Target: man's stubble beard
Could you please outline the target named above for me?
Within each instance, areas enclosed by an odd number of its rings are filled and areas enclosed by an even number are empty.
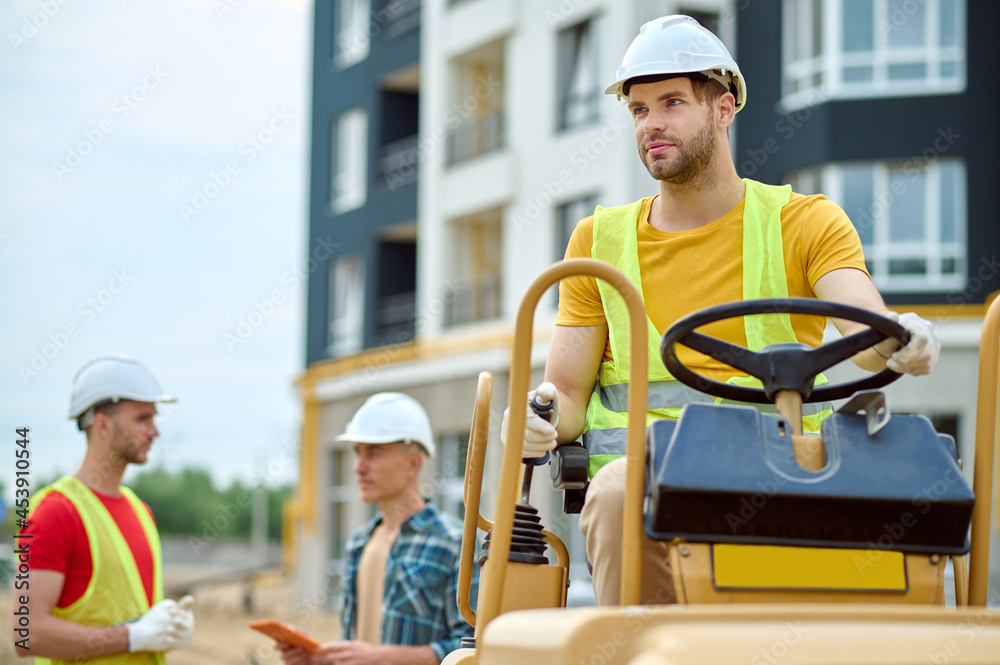
[[[703,127],[694,136],[676,145],[678,154],[673,159],[659,158],[650,162],[643,160],[651,176],[655,179],[673,185],[684,186],[706,173],[714,157],[717,142],[714,124],[711,120],[712,115],[710,112]],[[648,143],[661,140],[657,137],[649,139]],[[643,159],[642,151],[639,158]]]

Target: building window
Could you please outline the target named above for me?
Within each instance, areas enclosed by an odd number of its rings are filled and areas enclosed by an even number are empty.
[[[599,116],[599,102],[602,89],[599,79],[599,64],[594,24],[596,20],[590,19],[558,32],[558,68],[559,86],[557,123],[559,129],[566,129],[596,121]]]
[[[504,85],[504,40],[497,40],[454,58],[451,62],[451,102],[443,117],[447,125],[446,162],[449,166],[504,148],[504,118],[503,107]]]
[[[468,452],[469,436],[467,432],[442,436],[439,443],[435,461],[433,476],[430,480],[431,486],[426,488],[425,495],[431,494],[436,496],[442,511],[462,519],[465,511],[464,498],[464,477]]]
[[[444,305],[444,322],[447,327],[495,319],[500,316],[502,301],[502,281],[501,276],[503,237],[501,210],[496,208],[451,222],[449,226],[450,254],[450,280],[447,293],[443,294]]]
[[[965,87],[965,0],[784,0],[783,105],[788,109],[802,108],[830,99],[899,96],[961,92]]]
[[[571,236],[577,225],[583,219],[593,215],[597,202],[598,195],[592,194],[560,205],[557,210],[556,231],[556,245],[555,260],[563,260]]]
[[[342,213],[359,207],[365,203],[367,187],[367,158],[368,118],[364,109],[356,108],[341,113],[335,120],[335,127],[332,133],[333,176],[332,183],[331,206],[334,213]]]
[[[330,293],[329,356],[338,357],[360,351],[363,347],[364,321],[364,261],[360,256],[346,255],[337,258],[332,262],[330,272]]]
[[[864,162],[832,164],[793,173],[789,179],[794,189],[802,193],[823,193],[842,206],[856,227],[863,245],[868,269],[877,287],[884,292],[940,291],[961,288],[965,283],[967,260],[966,230],[967,226],[965,165],[960,159],[938,159],[927,162]]]
[[[370,37],[371,5],[370,0],[336,0],[335,23],[334,62],[338,69],[345,69],[367,58],[370,48]]]
[[[330,608],[338,610],[342,607],[344,586],[345,552],[349,521],[349,505],[356,493],[351,476],[351,450],[344,448],[330,450],[329,458],[330,466],[330,482],[327,492],[327,498],[329,509],[329,554],[327,571],[330,588]]]

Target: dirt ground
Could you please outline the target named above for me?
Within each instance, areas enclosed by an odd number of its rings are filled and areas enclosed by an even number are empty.
[[[261,576],[251,588],[252,609],[248,614],[245,610],[246,585],[239,583],[216,584],[197,587],[192,591],[195,598],[196,629],[191,644],[185,649],[169,653],[167,659],[168,665],[269,665],[280,664],[281,660],[272,640],[248,628],[246,622],[257,619],[274,618],[294,623],[319,641],[334,640],[339,634],[339,619],[337,615],[321,610],[307,611],[293,600],[293,591],[291,582],[277,574]],[[32,661],[19,659],[15,656],[7,628],[12,609],[11,591],[9,587],[0,591],[0,614],[3,618],[3,637],[0,641],[0,665],[25,665]]]

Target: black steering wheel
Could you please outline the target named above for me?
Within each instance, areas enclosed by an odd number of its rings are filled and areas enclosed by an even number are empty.
[[[904,347],[909,341],[909,332],[900,324],[871,311],[843,304],[806,298],[738,301],[710,307],[681,318],[666,331],[661,342],[661,356],[666,367],[673,377],[692,388],[728,400],[762,404],[773,403],[778,390],[792,390],[800,394],[804,402],[817,402],[845,398],[858,391],[880,388],[898,379],[902,375],[888,369],[862,379],[813,389],[814,380],[819,373],[888,338],[894,338]],[[695,331],[699,327],[721,320],[749,315],[774,313],[803,314],[845,319],[864,324],[871,328],[814,348],[797,342],[770,345],[756,352]],[[763,389],[733,385],[710,379],[694,372],[677,358],[676,348],[679,343],[759,379],[763,384]]]

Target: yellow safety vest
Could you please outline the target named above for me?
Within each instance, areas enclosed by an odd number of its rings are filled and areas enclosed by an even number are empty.
[[[590,454],[589,474],[592,478],[601,467],[624,454],[626,441],[628,380],[630,367],[628,311],[624,301],[615,289],[602,280],[597,280],[607,321],[612,360],[602,362],[595,387],[589,402],[583,440]],[[776,187],[745,179],[746,187],[743,220],[743,296],[745,300],[788,297],[784,260],[780,214],[790,198],[791,186]],[[630,205],[608,208],[596,207],[594,218],[592,257],[618,267],[642,291],[638,247],[637,226],[643,199]],[[659,349],[661,336],[647,316],[649,389],[647,425],[655,420],[679,418],[684,403],[732,403],[685,386],[671,376],[663,364]],[[749,349],[756,351],[770,344],[797,341],[789,315],[783,312],[776,315],[744,317],[744,325]],[[805,431],[818,432],[823,419],[832,413],[831,403],[803,404],[803,426]],[[727,382],[747,386],[761,386],[760,381],[751,377],[732,376]],[[759,409],[774,412],[774,406],[754,404]],[[817,377],[817,383],[827,382],[822,374]]]
[[[88,538],[92,562],[92,575],[84,594],[67,608],[53,608],[53,615],[82,625],[103,626],[118,624],[135,619],[149,610],[150,606],[135,559],[118,526],[100,500],[79,480],[71,476],[65,476],[33,495],[30,508],[31,512],[50,491],[57,491],[69,499],[81,517]],[[120,488],[139,520],[150,547],[153,559],[153,604],[163,599],[161,569],[161,545],[155,525],[147,509],[129,488]],[[121,653],[84,660],[63,660],[35,658],[36,665],[82,663],[98,665],[127,664],[165,665],[163,652],[137,652],[133,653]]]

